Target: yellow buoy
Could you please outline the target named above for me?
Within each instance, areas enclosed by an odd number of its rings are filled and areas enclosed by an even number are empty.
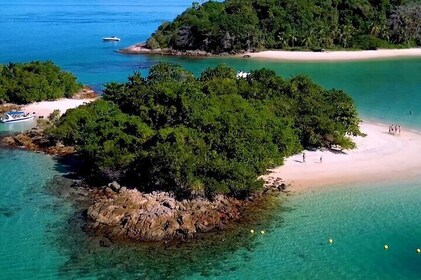
[[[389,249],[388,245],[384,245],[384,249],[387,250]]]
[[[328,242],[330,244],[332,244],[333,243],[333,239],[329,239]]]
[[[421,253],[421,249],[419,247],[418,249],[417,247],[416,252],[420,254]]]
[[[251,233],[255,233],[254,232],[253,228],[252,230],[250,230]]]
[[[261,234],[265,234],[265,230],[264,232],[262,229]]]

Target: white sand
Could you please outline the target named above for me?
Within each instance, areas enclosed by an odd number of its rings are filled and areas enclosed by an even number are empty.
[[[56,109],[60,110],[61,115],[65,113],[69,108],[75,108],[83,104],[92,102],[97,99],[93,98],[91,99],[61,99],[54,101],[47,101],[32,103],[22,107],[22,110],[28,113],[31,113],[35,112],[37,116],[44,116],[45,119]]]
[[[396,181],[421,176],[421,135],[414,132],[402,130],[400,135],[392,135],[388,133],[388,126],[375,124],[362,123],[361,128],[362,132],[367,133],[367,137],[355,137],[353,138],[357,145],[357,149],[351,150],[344,150],[344,153],[333,153],[329,151],[304,151],[306,155],[306,163],[302,162],[303,158],[301,154],[287,158],[284,165],[272,170],[270,174],[263,177],[270,181],[277,178],[283,179],[287,184],[291,184],[290,190],[295,191],[301,191],[323,186],[336,186],[346,184],[355,183]],[[322,155],[322,163],[319,162]]]
[[[250,57],[255,58],[274,59],[278,60],[301,61],[337,61],[360,60],[378,59],[382,58],[405,57],[421,57],[421,48],[413,48],[411,49],[384,49],[369,51],[371,50],[361,51],[328,51],[322,52],[288,51],[264,51],[256,53],[247,53]]]

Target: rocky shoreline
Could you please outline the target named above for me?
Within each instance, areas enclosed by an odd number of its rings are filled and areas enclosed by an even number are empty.
[[[59,142],[56,142],[46,136],[43,129],[38,128],[34,128],[30,130],[12,135],[5,136],[0,139],[0,146],[3,146],[15,148],[20,148],[35,152],[41,152],[52,155],[59,156],[67,156],[75,154],[75,147],[66,146]]]
[[[129,189],[120,185],[116,182],[112,182],[107,186],[91,191],[90,196],[93,202],[86,211],[86,222],[84,229],[87,233],[103,236],[112,241],[127,241],[156,242],[185,241],[193,239],[198,235],[217,230],[224,230],[236,222],[240,222],[249,210],[265,202],[266,194],[284,191],[286,186],[280,182],[277,186],[266,187],[265,192],[243,200],[221,195],[215,196],[212,200],[199,196],[189,199],[178,200],[172,193],[162,192],[143,193],[135,189]]]
[[[168,48],[151,49],[147,47],[147,43],[140,43],[121,49],[117,50],[118,53],[127,54],[143,54],[152,55],[175,56],[199,57],[222,56],[231,56],[246,53],[241,51],[241,53],[235,52],[215,54],[200,50],[191,50],[181,51]]]
[[[130,189],[114,182],[102,187],[91,187],[83,180],[78,180],[68,189],[61,192],[73,194],[74,201],[78,205],[85,221],[82,229],[89,234],[101,237],[105,240],[114,241],[144,242],[175,241],[185,241],[190,240],[200,234],[225,229],[234,223],[239,222],[247,215],[247,210],[262,205],[267,197],[285,191],[286,185],[278,179],[269,178],[263,191],[256,193],[251,197],[244,199],[238,199],[221,195],[217,195],[211,199],[199,195],[188,199],[179,200],[172,193],[162,192],[143,193],[135,189]],[[10,136],[6,136],[0,139],[1,145],[16,148],[22,148],[37,152],[41,152],[62,157],[77,155],[74,147],[68,147],[56,142],[45,135],[44,130],[35,128],[29,131]],[[73,196],[66,195],[69,199]]]

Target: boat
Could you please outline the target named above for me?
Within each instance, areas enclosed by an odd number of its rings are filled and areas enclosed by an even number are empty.
[[[120,41],[121,39],[115,36],[111,37],[104,37],[102,40],[105,42],[111,42]]]
[[[239,71],[238,73],[237,71],[236,77],[237,79],[242,78],[246,79],[251,73],[247,72]]]
[[[14,123],[18,122],[27,121],[35,118],[35,113],[25,113],[27,112],[13,110],[5,113],[4,114],[0,119],[2,123]]]

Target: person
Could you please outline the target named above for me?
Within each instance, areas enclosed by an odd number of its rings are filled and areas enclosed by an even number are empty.
[[[320,162],[321,164],[323,159],[322,156],[320,156]]]
[[[401,130],[401,126],[399,124],[398,128],[398,132],[400,136]]]
[[[306,156],[304,152],[302,156],[303,158],[303,163],[307,162],[304,160],[306,160]]]

